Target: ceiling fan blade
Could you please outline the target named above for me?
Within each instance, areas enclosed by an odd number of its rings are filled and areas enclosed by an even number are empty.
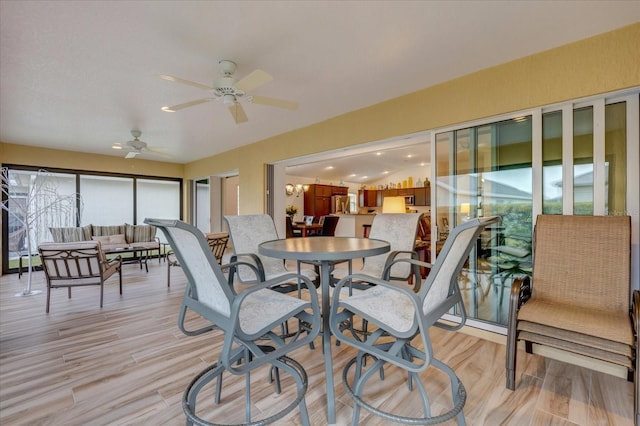
[[[272,106],[289,109],[293,110],[298,109],[298,103],[293,101],[289,101],[285,100],[268,97],[260,96],[252,96],[248,99],[251,103]]]
[[[233,105],[229,106],[229,110],[234,119],[237,125],[238,124],[243,123],[248,121],[247,115],[246,114],[241,104],[237,102],[236,101]]]
[[[204,99],[200,99],[175,105],[173,106],[167,106],[160,108],[164,111],[169,112],[173,112],[189,107],[215,100],[215,98],[202,98]]]
[[[140,154],[140,152],[132,151],[130,153],[129,151],[125,157],[125,159],[129,159],[134,158],[139,154]]]
[[[240,90],[247,92],[252,90],[272,80],[272,76],[265,72],[261,70],[257,69],[237,82],[236,81],[235,87]]]
[[[199,88],[205,90],[213,90],[213,88],[203,84],[183,79],[169,75],[160,75],[161,78],[166,80],[183,84]]]

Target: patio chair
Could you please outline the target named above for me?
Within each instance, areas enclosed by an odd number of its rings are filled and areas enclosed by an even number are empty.
[[[640,326],[640,293],[631,287],[630,269],[631,255],[631,223],[629,216],[581,216],[541,215],[537,217],[534,234],[533,278],[525,277],[512,283],[509,313],[506,367],[506,387],[514,391],[516,383],[517,340],[525,341],[526,352],[533,352],[533,344],[551,347],[627,368],[627,379],[634,382],[634,405],[635,425],[640,424],[639,406],[638,349],[637,333]]]
[[[352,424],[357,425],[361,407],[392,421],[415,424],[431,424],[457,418],[459,424],[465,424],[462,409],[466,400],[466,391],[460,380],[449,366],[434,357],[429,331],[431,325],[451,331],[460,329],[466,321],[466,313],[457,280],[459,274],[482,229],[486,226],[497,221],[498,217],[471,219],[452,230],[433,266],[410,258],[399,258],[390,266],[403,264],[431,267],[431,272],[417,293],[407,286],[401,286],[379,277],[360,274],[346,276],[336,284],[331,305],[330,328],[338,340],[356,348],[360,352],[348,362],[343,372],[343,381],[348,393],[354,401]],[[413,389],[414,384],[418,387],[423,410],[422,417],[411,418],[384,411],[368,402],[364,392],[367,382],[379,371],[381,375],[386,362],[407,372],[409,389]],[[432,416],[430,403],[420,376],[430,365],[449,375],[452,392],[452,407],[445,413]],[[374,328],[366,339],[362,339],[352,329],[343,327],[345,322],[353,322],[356,317],[368,321]],[[358,280],[375,286],[346,298],[341,295],[341,290],[351,280]],[[455,307],[461,318],[460,323],[455,325],[446,324],[439,321],[442,316]],[[365,370],[365,359],[369,355],[376,361]],[[350,368],[356,366],[351,384],[348,379]],[[419,337],[415,345],[411,342]]]
[[[258,246],[266,241],[279,239],[273,220],[269,215],[263,214],[259,215],[224,216],[232,243],[233,251],[232,262],[238,261],[253,264],[259,273],[258,280],[263,281],[290,274],[282,260],[261,255],[258,252]],[[239,282],[245,285],[252,285],[258,281],[253,269],[241,265],[236,268],[230,268],[231,281],[237,276]],[[289,282],[284,282],[277,291],[286,292],[298,290],[297,282],[294,280]],[[297,268],[302,275],[312,280],[317,280],[318,275],[313,270]]]
[[[68,288],[68,298],[71,299],[71,288],[76,287],[93,285],[100,286],[100,309],[103,305],[104,282],[117,272],[119,277],[119,289],[122,296],[122,283],[121,260],[120,255],[109,261],[102,252],[100,242],[96,241],[88,241],[84,242],[56,243],[43,243],[39,245],[38,250],[45,274],[47,289],[46,312],[49,314],[51,289],[64,287]]]
[[[364,258],[362,269],[357,273],[381,278],[384,270],[392,261],[398,258],[419,258],[414,250],[418,228],[418,223],[422,215],[421,213],[402,214],[398,213],[389,213],[385,214],[379,214],[374,217],[368,238],[382,240],[390,243],[390,253]],[[390,269],[390,280],[407,282],[413,273],[413,269],[409,263],[399,262]],[[336,281],[351,273],[350,269],[336,268],[333,272],[333,279]],[[352,287],[360,289],[368,288],[368,284],[364,285],[354,282]],[[415,282],[419,286],[419,280]]]
[[[300,410],[303,424],[308,426],[309,420],[304,398],[308,384],[305,370],[300,364],[288,357],[289,353],[313,340],[318,334],[320,327],[320,318],[317,294],[314,285],[308,278],[295,274],[289,274],[267,281],[259,281],[245,291],[237,293],[225,276],[212,253],[203,234],[194,226],[175,220],[145,219],[145,223],[157,226],[166,236],[187,278],[187,284],[179,317],[179,327],[187,335],[198,335],[218,328],[224,335],[224,343],[217,361],[194,377],[183,394],[183,410],[187,418],[187,424],[211,424],[200,418],[196,410],[197,394],[212,380],[221,378],[222,372],[245,376],[245,423],[262,424],[272,423],[282,418],[297,406]],[[282,410],[263,419],[251,419],[251,390],[250,373],[263,366],[269,366],[288,373],[294,380],[297,390],[295,399]],[[308,290],[310,302],[272,290],[287,281],[295,281]],[[210,325],[194,330],[188,330],[185,325],[185,317],[188,310],[192,310],[208,321]],[[294,318],[309,327],[283,337],[274,331],[284,323]],[[216,402],[219,402],[220,391],[216,387]]]
[[[218,263],[221,264],[229,238],[228,233],[209,233],[205,234],[209,246]],[[166,254],[167,266],[167,287],[170,287],[170,275],[171,267],[179,267],[180,264],[172,250],[171,251]]]

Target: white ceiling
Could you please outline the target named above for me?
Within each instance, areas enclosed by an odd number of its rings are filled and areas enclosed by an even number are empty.
[[[111,148],[113,143],[131,140],[130,129],[142,129],[141,139],[173,156],[169,161],[187,163],[414,91],[488,67],[637,22],[640,18],[640,1],[628,1],[228,1],[0,1],[0,140],[4,142],[119,156],[124,154]],[[159,108],[208,96],[207,91],[158,78],[163,73],[210,85],[218,74],[218,60],[227,59],[237,62],[236,77],[241,78],[259,68],[275,78],[251,93],[297,101],[301,105],[297,111],[244,103],[249,122],[237,126],[222,102],[209,102],[170,114]]]

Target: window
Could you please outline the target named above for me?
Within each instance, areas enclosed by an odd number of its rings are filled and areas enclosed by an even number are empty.
[[[7,201],[8,212],[2,209],[3,243],[3,273],[16,272],[19,254],[28,251],[27,238],[23,223],[26,219],[25,209],[32,211],[42,206],[49,206],[46,214],[37,216],[31,228],[31,251],[34,251],[40,242],[51,241],[49,227],[83,226],[90,224],[108,225],[131,224],[142,224],[145,217],[182,219],[182,180],[178,178],[161,178],[98,174],[92,174],[70,170],[40,170],[36,168],[15,166],[7,169],[8,197],[3,193],[3,202]],[[53,203],[52,197],[62,201]]]

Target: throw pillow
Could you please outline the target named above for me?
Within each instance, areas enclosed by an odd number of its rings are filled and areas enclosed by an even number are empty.
[[[109,243],[112,244],[119,244],[126,245],[127,243],[125,239],[125,235],[123,234],[115,234],[117,235],[113,235],[109,236]]]
[[[109,244],[110,242],[110,237],[108,236],[92,236],[92,240],[94,241],[98,241],[102,244]]]

